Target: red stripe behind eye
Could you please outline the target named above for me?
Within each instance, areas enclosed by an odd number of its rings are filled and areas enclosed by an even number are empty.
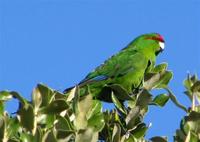
[[[156,40],[162,42],[164,42],[164,40],[162,36],[160,35],[157,36],[159,37],[147,37],[146,39]]]

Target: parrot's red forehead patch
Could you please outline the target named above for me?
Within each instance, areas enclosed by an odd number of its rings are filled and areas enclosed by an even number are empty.
[[[157,36],[147,37],[146,39],[156,40],[162,42],[164,42],[164,38],[159,34],[155,35]]]

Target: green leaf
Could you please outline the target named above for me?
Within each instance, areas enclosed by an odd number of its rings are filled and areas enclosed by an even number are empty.
[[[38,95],[39,93],[42,99],[42,103],[41,106],[46,106],[50,104],[54,95],[55,95],[53,92],[53,90],[42,84],[38,84],[36,88]]]
[[[191,112],[190,112],[188,116],[185,117],[185,120],[188,121],[200,121],[200,112],[197,112],[193,111]]]
[[[13,118],[9,118],[7,126],[6,130],[7,128],[7,136],[10,138],[14,136],[16,133],[17,135],[18,130],[19,132],[20,126],[18,119],[15,117]]]
[[[34,138],[36,142],[41,142],[42,140],[43,133],[41,128],[39,127],[37,127],[36,134],[35,132]]]
[[[200,81],[196,81],[192,87],[191,88],[192,92],[200,92]]]
[[[139,108],[142,109],[148,106],[148,105],[152,100],[152,96],[148,91],[144,89],[143,91],[142,89],[142,91],[138,96],[136,100],[136,106],[137,106],[141,107]]]
[[[192,76],[190,76],[190,79],[193,84],[198,80],[198,78],[196,74]]]
[[[79,92],[79,88],[80,87],[76,86],[74,88],[70,90],[69,94],[67,94],[66,98],[67,96],[67,99],[68,103],[69,102],[73,100],[74,100],[74,98],[76,99],[78,94]],[[76,98],[75,98],[75,97],[76,97]]]
[[[119,124],[115,123],[114,126],[112,136],[112,142],[120,142],[121,134],[121,128]]]
[[[0,103],[0,119],[4,114],[4,109],[5,107],[3,102],[1,100]]]
[[[54,124],[56,119],[55,115],[49,114],[39,114],[37,117],[37,123],[43,126],[45,126],[46,130],[47,129],[53,128],[52,127]]]
[[[72,89],[69,96],[68,95],[67,101],[71,101],[72,100],[73,101],[72,106],[74,112],[76,115],[79,111],[78,108],[79,96],[80,98],[79,91],[79,87],[78,86],[74,86],[76,87]]]
[[[161,107],[162,107],[166,104],[169,99],[169,96],[165,94],[159,94],[161,95],[157,95],[153,100],[152,103]]]
[[[110,87],[114,93],[118,100],[124,100],[122,101],[127,100],[132,100],[132,98],[129,94],[121,85],[117,84],[111,84],[113,85],[108,85],[108,87]]]
[[[71,123],[69,118],[68,117],[64,118],[64,117],[58,115],[57,117],[58,123],[57,122],[55,126],[57,130],[66,130],[71,131],[75,128],[73,128],[73,124]]]
[[[185,132],[187,133],[189,129],[190,130],[191,130],[196,133],[200,133],[200,113],[199,112],[191,111],[193,112],[189,113],[189,115],[184,117],[185,123],[184,122],[184,127],[183,127]]]
[[[173,75],[172,72],[168,71],[163,71],[165,72],[157,73],[149,73],[145,75],[145,79],[144,86],[145,89],[150,90],[154,88],[163,88],[163,86],[167,86],[169,82],[172,78]]]
[[[92,105],[90,109],[87,113],[87,119],[89,119],[94,115],[101,112],[102,108],[102,104],[101,101],[97,100],[93,100],[92,103]]]
[[[188,112],[187,108],[178,102],[178,101],[175,96],[176,95],[173,95],[172,91],[168,88],[167,87],[165,88],[166,90],[169,94],[168,94],[171,101],[178,107],[186,112]]]
[[[183,141],[187,138],[186,137],[183,131],[179,130],[176,130],[176,135],[174,137],[174,141],[176,142]]]
[[[102,113],[100,113],[93,115],[88,121],[88,127],[93,128],[95,132],[99,132],[103,129],[105,124],[104,117]]]
[[[114,104],[118,110],[125,114],[127,114],[126,110],[124,106],[122,104],[117,98],[114,94],[113,91],[111,97]]]
[[[0,141],[3,141],[5,137],[6,131],[6,126],[5,119],[2,117],[0,117]]]
[[[131,132],[134,137],[138,139],[139,139],[143,137],[144,137],[145,134],[148,129],[148,128],[145,123],[142,123],[140,124],[136,127],[137,128],[132,131]]]
[[[144,81],[143,85],[145,89],[150,90],[153,88],[154,88],[155,84],[159,81],[160,77],[160,73],[147,73],[147,75],[146,73],[144,77]]]
[[[12,97],[12,96],[9,91],[0,91],[0,101],[7,101],[11,99]]]
[[[183,82],[183,84],[187,90],[191,90],[191,88],[193,84],[190,78],[190,77],[189,73],[187,79],[186,78]]]
[[[42,139],[42,142],[57,142],[56,136],[55,135],[53,131],[54,130],[48,130],[50,131],[46,132]]]
[[[136,96],[132,96],[132,100],[127,101],[128,103],[127,104],[128,106],[126,107],[130,108],[134,108],[136,105]]]
[[[159,80],[159,82],[157,82],[156,87],[157,88],[163,88],[163,86],[167,86],[169,82],[172,78],[173,76],[172,72],[168,71],[167,71],[163,74],[161,74],[161,76]]]
[[[137,105],[136,107],[131,109],[131,110],[126,117],[125,121],[126,123],[127,128],[128,130],[133,128],[135,125],[135,121],[138,116],[139,116],[140,112],[140,109]]]
[[[90,128],[83,130],[79,130],[76,136],[75,142],[97,142],[98,140],[98,132],[94,132],[92,128]]]
[[[24,128],[28,131],[32,133],[33,131],[34,133],[35,127],[35,121],[36,123],[35,119],[33,107],[31,105],[27,105],[25,106],[20,108],[19,112],[18,110],[18,115],[20,119],[19,120],[23,128]]]
[[[126,134],[122,137],[121,142],[140,142],[140,141],[133,136],[134,135],[128,134]],[[141,142],[144,142],[142,140],[141,140]]]
[[[22,133],[21,132],[20,137],[21,142],[31,142],[29,141],[34,142],[35,142],[33,138],[33,136],[32,136],[27,133]]]
[[[10,94],[15,98],[19,100],[20,104],[20,105],[28,107],[25,105],[28,105],[28,101],[24,98],[18,93],[14,91],[10,92]]]
[[[187,136],[187,134],[190,130],[190,126],[188,125],[187,124],[185,120],[185,118],[183,118],[180,123],[181,132],[183,132],[185,137],[186,134]]]
[[[156,137],[152,137],[150,140],[153,142],[167,142],[167,140],[168,142],[167,137],[163,137],[157,136]]]
[[[69,108],[69,106],[65,100],[56,100],[52,102],[48,105],[49,106],[43,107],[40,111],[40,113],[49,114],[58,114],[65,110]]]
[[[184,95],[185,93],[186,95],[190,100],[191,101],[192,101],[192,97],[193,95],[191,91],[187,90],[188,91],[184,91]]]
[[[54,90],[53,93],[56,100],[61,100],[62,99],[67,100],[67,96],[62,93],[58,91]]]
[[[162,72],[166,70],[168,65],[167,63],[164,63],[160,64],[155,67],[150,71],[153,73],[157,73]]]
[[[186,138],[185,142],[199,142],[198,135],[191,131],[190,130]]]
[[[87,95],[85,96],[80,98],[80,101],[78,103],[78,109],[75,115],[75,119],[74,124],[77,130],[84,129],[87,127],[87,122],[88,124],[86,116],[88,112],[92,106],[92,95]]]
[[[58,142],[73,142],[74,140],[75,135],[74,131],[64,130],[58,130],[57,133],[56,137],[58,138]]]
[[[32,93],[32,101],[35,111],[36,112],[37,112],[42,102],[42,96],[40,90],[37,88],[35,88]]]

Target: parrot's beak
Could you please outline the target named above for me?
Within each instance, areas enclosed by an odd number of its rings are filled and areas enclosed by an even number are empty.
[[[161,53],[164,49],[165,47],[165,46],[164,42],[159,42],[160,48]]]
[[[165,46],[164,42],[159,42],[160,50],[159,49],[156,53],[155,52],[156,56],[163,51]]]

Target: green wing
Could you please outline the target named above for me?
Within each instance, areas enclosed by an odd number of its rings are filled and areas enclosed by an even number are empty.
[[[147,63],[146,60],[144,62],[144,56],[136,50],[121,50],[119,53],[113,56],[107,60],[93,71],[87,75],[85,79],[81,81],[79,85],[84,86],[84,85],[100,81],[119,77],[123,76],[129,73],[130,72],[134,72],[134,71],[146,68]]]

